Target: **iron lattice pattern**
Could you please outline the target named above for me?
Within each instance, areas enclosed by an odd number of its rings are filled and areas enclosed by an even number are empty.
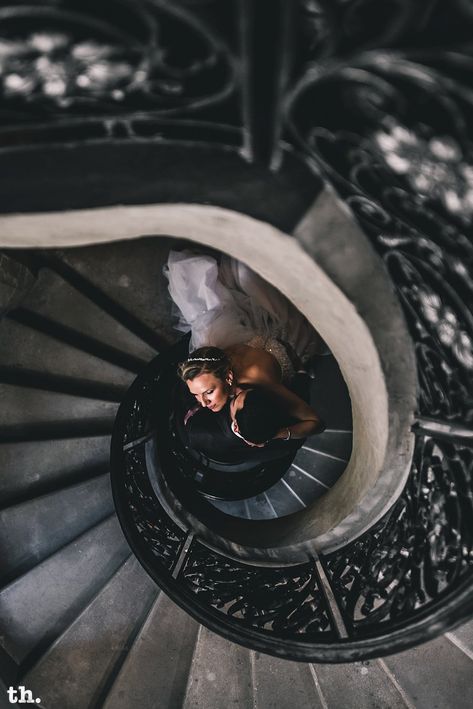
[[[471,569],[472,510],[473,322],[473,248],[471,240],[471,221],[473,200],[473,165],[468,125],[472,106],[465,85],[465,69],[472,66],[471,55],[439,51],[434,54],[385,52],[365,55],[349,67],[337,68],[300,89],[292,107],[293,129],[319,167],[329,176],[381,256],[399,296],[415,346],[420,387],[419,392],[415,451],[408,484],[400,500],[386,518],[354,545],[326,559],[326,565],[349,627],[358,635],[382,631],[383,624],[392,627],[415,616],[415,612],[454,591]],[[309,98],[313,106],[323,104],[326,117],[299,111]],[[340,103],[350,100],[350,108],[345,117],[327,121],[327,116],[343,116]]]
[[[447,591],[452,591],[470,570],[473,558],[472,543],[473,539],[471,477],[473,461],[473,450],[458,443],[418,436],[411,473],[407,487],[387,519],[354,544],[326,559],[326,567],[349,628],[358,636],[365,632],[382,631],[383,625],[389,623],[392,627],[413,617],[418,609],[440,597]]]
[[[124,500],[129,510],[129,514],[134,532],[139,535],[140,543],[144,549],[151,551],[155,561],[169,570],[173,567],[185,538],[185,534],[172,521],[160,507],[157,503],[150,484],[145,461],[143,445],[124,453],[125,463],[125,472],[124,487],[128,493],[128,500]]]
[[[260,568],[235,562],[198,544],[192,550],[180,575],[186,587],[196,595],[198,602],[205,606],[210,607],[245,626],[266,631],[280,638],[302,635],[306,640],[333,633],[324,597],[319,587],[314,565],[310,563],[288,568]]]
[[[2,36],[0,41],[2,90],[5,108],[2,118],[3,125],[18,119],[30,122],[79,115],[151,112],[159,114],[173,113],[216,102],[233,89],[233,70],[229,56],[221,40],[193,14],[179,8],[177,3],[155,2],[151,0],[118,2],[110,0],[100,4],[70,0],[47,0],[38,7],[21,3],[1,3]]]
[[[240,144],[241,113],[236,100],[238,81],[234,58],[227,43],[235,39],[233,32],[227,37],[215,32],[206,12],[197,6],[190,11],[181,3],[152,0],[107,0],[98,4],[73,0],[47,0],[41,4],[0,2],[0,92],[2,99],[0,118],[0,141],[1,145],[120,139],[202,138]],[[188,122],[197,113],[201,123]],[[221,123],[227,124],[223,130],[218,129]]]
[[[125,533],[131,534],[130,543],[140,548],[140,558],[145,558],[162,573],[163,570],[170,571],[175,565],[187,534],[176,525],[162,507],[153,490],[148,473],[145,444],[152,426],[153,409],[159,399],[159,387],[160,377],[151,375],[136,382],[121,407],[112,443],[112,467],[115,473],[114,481],[116,503],[121,513]]]

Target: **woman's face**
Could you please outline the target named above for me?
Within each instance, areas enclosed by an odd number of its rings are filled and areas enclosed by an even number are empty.
[[[200,405],[214,412],[220,411],[224,406],[228,399],[230,391],[230,387],[228,383],[223,381],[212,374],[204,373],[186,382],[190,392],[193,394]]]

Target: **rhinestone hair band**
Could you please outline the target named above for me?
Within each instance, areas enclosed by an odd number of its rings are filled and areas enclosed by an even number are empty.
[[[221,361],[224,359],[222,357],[216,358],[208,357],[199,357],[195,358],[191,358],[187,359],[187,362],[206,361],[211,361],[216,362]]]

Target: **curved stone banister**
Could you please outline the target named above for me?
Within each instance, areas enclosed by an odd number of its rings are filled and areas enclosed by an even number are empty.
[[[395,501],[407,477],[412,441],[409,433],[414,405],[414,375],[409,341],[399,306],[382,266],[360,229],[346,217],[338,201],[323,191],[300,222],[292,237],[269,224],[230,210],[202,205],[147,205],[0,217],[0,224],[6,241],[21,231],[24,246],[39,237],[53,245],[59,238],[63,244],[76,244],[135,237],[142,233],[160,233],[188,239],[194,243],[222,250],[242,260],[285,294],[318,330],[336,357],[348,388],[352,404],[355,447],[343,480],[317,502],[317,511],[306,515],[304,526],[295,523],[289,536],[285,532],[276,534],[280,546],[292,544],[296,537],[301,547],[301,560],[323,547],[332,549],[345,544],[372,524]],[[323,251],[329,250],[334,238],[336,228],[341,252],[345,253],[353,269],[352,281],[376,278],[373,291],[361,288],[351,293],[342,280],[351,272],[340,264],[332,274],[330,264],[324,264]],[[320,212],[320,227],[310,219],[314,209]],[[326,219],[320,204],[324,199],[332,219]],[[370,490],[370,501],[357,507]],[[341,522],[353,513],[353,517],[345,528]],[[308,240],[317,251],[315,258],[311,255]],[[319,538],[319,544],[314,548],[308,540]],[[270,260],[266,257],[269,251],[275,256]],[[399,391],[404,392],[402,399],[397,398]]]

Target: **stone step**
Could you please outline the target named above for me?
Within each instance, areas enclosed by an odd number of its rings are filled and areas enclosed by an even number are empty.
[[[273,519],[277,517],[277,515],[268,498],[266,493],[262,493],[247,500],[247,512],[250,519],[258,520],[267,519]]]
[[[136,376],[135,372],[107,360],[99,347],[92,352],[81,349],[80,332],[74,344],[57,339],[53,335],[55,328],[51,325],[47,332],[43,332],[11,319],[5,317],[0,323],[0,361],[3,367],[9,367],[16,370],[26,369],[40,373],[52,373],[57,377],[71,377],[80,381],[107,384],[123,388],[127,388]],[[96,331],[96,337],[100,337],[100,333]]]
[[[309,664],[293,662],[273,657],[257,652],[251,652],[253,683],[253,709],[291,709],[295,707],[299,709],[327,709],[318,692]]]
[[[343,459],[345,443],[344,439],[348,436],[339,435],[337,436],[332,436],[332,443],[331,452],[322,451],[319,447],[315,437],[307,441],[298,452],[293,463],[302,469],[328,487],[332,487],[344,471],[347,465],[349,458]]]
[[[473,619],[453,631],[446,634],[446,637],[473,660]]]
[[[135,558],[131,557],[119,570],[102,591],[85,609],[24,678],[23,683],[33,692],[33,696],[41,698],[42,706],[48,709],[82,709],[93,706],[102,706],[111,685],[150,610],[158,592],[157,588]]]
[[[109,475],[105,474],[92,479],[5,509],[0,512],[0,537],[2,541],[2,556],[0,562],[0,584],[4,585],[28,570],[112,513],[113,507]]]
[[[264,519],[275,519],[277,515],[269,500],[265,492],[256,496],[242,500],[236,501],[226,501],[210,500],[212,505],[221,511],[229,515],[245,519],[259,520]]]
[[[323,476],[320,471],[317,479],[310,474],[307,474],[304,469],[294,463],[284,476],[283,479],[298,496],[303,502],[308,507],[313,501],[322,495],[327,491],[327,486],[322,484]]]
[[[90,419],[107,419],[113,421],[118,407],[115,402],[99,401],[81,397],[6,384],[0,384],[0,398],[2,405],[0,412],[0,429],[10,429],[16,426],[27,426],[33,424],[53,424],[57,422],[75,422]]]
[[[296,497],[297,493],[291,493],[287,486],[281,479],[274,485],[266,491],[267,498],[274,509],[278,517],[288,515],[302,510],[305,506],[304,502]]]
[[[473,705],[473,660],[447,638],[443,636],[405,652],[387,657],[383,661],[396,681],[401,685],[411,704],[416,709],[470,709]]]
[[[99,591],[129,555],[130,551],[115,515],[113,515],[86,532],[9,585],[0,592],[0,635],[4,649],[19,663],[23,663],[27,657],[31,662],[31,656],[55,640]]]
[[[156,350],[148,345],[91,299],[70,284],[60,275],[49,268],[42,268],[39,272],[37,281],[27,298],[23,300],[22,306],[33,312],[43,315],[86,335],[97,338],[102,342],[140,359],[146,362],[156,356]],[[125,279],[130,277],[125,275]]]
[[[167,261],[169,251],[176,243],[174,239],[148,237],[133,241],[133,249],[127,241],[83,247],[56,252],[61,260],[117,304],[123,308],[147,328],[154,347],[159,349],[159,341],[169,343],[176,340],[176,332],[173,327],[173,318],[171,314],[171,303],[167,288],[167,281],[162,275],[163,268]],[[98,301],[95,293],[94,300]]]
[[[325,709],[361,709],[407,709],[414,709],[405,700],[401,691],[384,670],[383,666],[376,660],[335,665],[313,664],[310,667],[320,700]]]
[[[307,438],[305,445],[309,448],[338,457],[348,462],[351,454],[352,446],[352,433],[351,428],[348,430],[332,428],[328,428],[321,433]],[[306,449],[302,448],[299,454]]]
[[[198,623],[179,608],[162,592],[158,597],[148,618],[129,653],[117,678],[104,704],[104,709],[129,709],[136,706],[142,709],[156,709],[156,707],[181,707],[183,703],[199,627]]]
[[[185,700],[183,705],[183,709],[225,709],[232,706],[237,707],[253,707],[253,684],[249,650],[226,640],[201,626],[188,681]]]
[[[211,504],[218,509],[223,512],[229,515],[246,519],[249,519],[249,513],[247,504],[246,500],[229,501],[217,500],[210,500]]]
[[[0,498],[2,507],[16,502],[50,492],[56,487],[63,487],[83,480],[108,469],[110,453],[110,435],[84,438],[25,442],[0,445]]]

